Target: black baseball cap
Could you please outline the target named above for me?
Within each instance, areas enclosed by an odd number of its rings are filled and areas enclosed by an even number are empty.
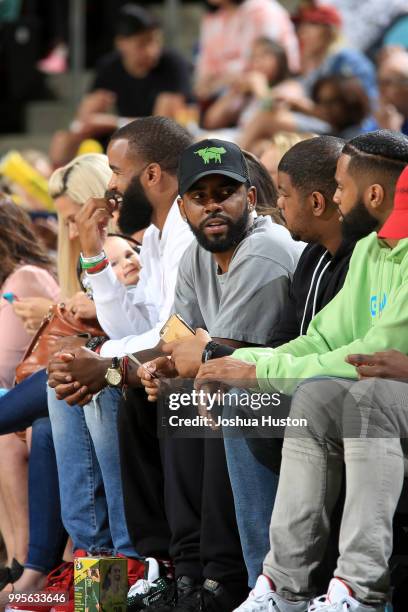
[[[205,176],[213,174],[218,174],[227,176],[241,183],[246,183],[250,184],[248,168],[246,161],[240,148],[235,144],[230,142],[217,139],[206,139],[190,146],[183,152],[179,164],[178,172],[179,192],[181,196],[185,194],[196,181]]]

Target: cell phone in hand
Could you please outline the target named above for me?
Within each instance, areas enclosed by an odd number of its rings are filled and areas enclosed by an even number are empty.
[[[195,335],[195,330],[191,327],[184,320],[181,316],[177,314],[173,314],[166,322],[162,328],[159,333],[160,337],[163,342],[167,343],[189,336]]]
[[[126,356],[134,363],[140,367],[153,378],[158,378],[156,374],[155,373],[150,371],[135,355],[131,354],[127,354]]]

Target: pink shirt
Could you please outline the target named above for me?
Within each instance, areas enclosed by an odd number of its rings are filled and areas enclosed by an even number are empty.
[[[246,67],[253,42],[260,37],[268,37],[281,44],[287,52],[290,68],[295,71],[299,68],[299,54],[298,43],[294,28],[288,13],[276,0],[247,0],[234,11],[221,9],[204,17],[202,24],[200,38],[200,53],[197,64],[197,75],[198,79],[209,77],[218,78],[226,74],[236,74],[242,72]]]
[[[22,320],[15,314],[12,305],[2,298],[0,304],[0,387],[10,388],[14,385],[15,369],[21,360],[32,338],[24,329]],[[56,302],[60,294],[58,285],[50,273],[43,269],[33,265],[23,265],[12,273],[7,279],[1,288],[1,294],[10,292],[19,297],[44,297]]]

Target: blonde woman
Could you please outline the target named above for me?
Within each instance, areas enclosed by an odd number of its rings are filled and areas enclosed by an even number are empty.
[[[112,174],[106,156],[101,154],[87,154],[75,158],[67,165],[56,170],[49,179],[49,191],[54,200],[58,215],[58,257],[57,261],[58,277],[62,300],[73,300],[69,303],[73,308],[76,300],[82,303],[84,299],[77,273],[77,264],[80,252],[78,233],[75,223],[75,216],[79,211],[81,206],[91,197],[100,198],[104,196]],[[51,301],[37,298],[27,298],[15,303],[14,308],[17,315],[21,317],[27,330],[35,332],[49,308]],[[92,302],[88,299],[91,309],[89,313],[90,318],[95,316]]]
[[[59,498],[55,459],[51,456],[44,460],[41,450],[48,447],[53,454],[52,444],[48,444],[49,424],[48,415],[46,395],[46,371],[42,370],[23,381],[0,399],[0,433],[9,435],[0,435],[0,492],[1,528],[8,544],[9,567],[0,572],[0,590],[8,583],[19,580],[19,587],[25,589],[39,587],[45,575],[59,561],[58,538],[44,538],[37,525],[41,525],[54,532],[60,522],[59,509],[55,509],[55,503]],[[111,172],[105,155],[90,154],[76,158],[68,165],[55,171],[49,182],[50,193],[54,197],[59,219],[59,234],[58,273],[62,298],[71,298],[69,304],[86,299],[88,317],[95,317],[95,309],[92,301],[81,293],[76,271],[80,247],[74,217],[84,203],[91,197],[103,197],[111,177]],[[28,536],[27,513],[27,468],[28,448],[12,433],[29,427],[33,422],[32,451],[30,458],[30,472],[34,461],[38,472],[38,466],[48,465],[54,472],[48,474],[46,482],[47,490],[40,497],[40,508],[35,508],[31,502],[39,499],[35,493],[41,482],[35,484],[34,495],[30,495],[30,544],[27,557]],[[13,302],[14,311],[23,319],[26,329],[35,330],[53,302],[49,299],[28,297]],[[50,518],[45,509],[53,507],[54,515]],[[23,562],[26,569],[20,579]],[[35,546],[35,541],[41,541],[41,546]],[[11,562],[15,556],[19,564]],[[81,318],[86,317],[82,307]]]

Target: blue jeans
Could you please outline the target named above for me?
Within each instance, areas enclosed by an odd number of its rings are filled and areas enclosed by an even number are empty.
[[[263,561],[270,548],[269,535],[269,526],[276,494],[279,476],[261,464],[254,456],[248,447],[246,440],[242,437],[236,438],[224,437],[224,443],[228,470],[234,498],[236,516],[243,554],[248,573],[248,585],[253,588],[258,576],[262,573]]]
[[[92,553],[101,550],[110,550],[131,557],[138,557],[130,539],[125,518],[121,474],[117,425],[117,416],[121,395],[117,389],[105,388],[97,398],[83,408],[76,406],[71,407],[64,401],[57,400],[53,389],[48,388],[48,405],[56,454],[58,470],[63,524],[73,541],[74,549],[82,549]]]
[[[57,470],[50,423],[48,418],[47,393],[47,377],[45,368],[29,377],[0,397],[0,434],[7,434],[23,430],[32,425],[32,439],[29,460],[29,547],[26,567],[39,571],[45,574],[49,573],[60,562],[66,541],[66,534],[61,521]]]
[[[57,469],[50,421],[48,417],[35,420],[32,427],[31,449],[29,459],[29,524],[30,528],[28,557],[25,567],[47,574],[57,566],[61,561],[67,538],[61,519]]]
[[[29,377],[0,397],[0,434],[8,434],[23,430],[31,426],[35,419],[48,415],[47,398],[46,393],[47,379],[46,370],[44,369]]]

